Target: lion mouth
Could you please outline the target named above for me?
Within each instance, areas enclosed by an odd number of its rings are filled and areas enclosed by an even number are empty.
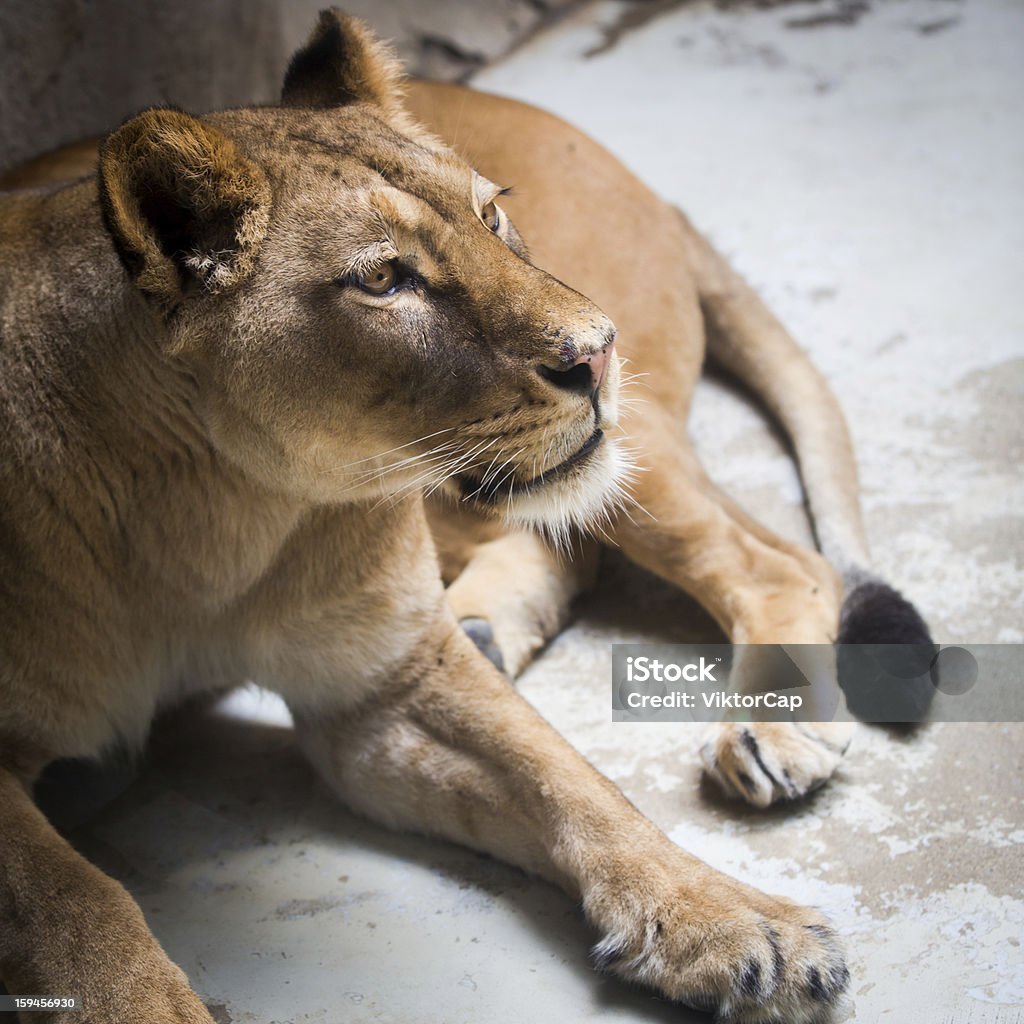
[[[601,444],[604,438],[604,431],[597,427],[580,448],[560,463],[543,471],[527,481],[516,481],[509,486],[505,480],[484,484],[477,480],[465,477],[460,478],[459,482],[465,498],[471,497],[486,503],[492,502],[501,494],[502,498],[520,494],[538,489],[563,476],[571,469],[588,459]]]

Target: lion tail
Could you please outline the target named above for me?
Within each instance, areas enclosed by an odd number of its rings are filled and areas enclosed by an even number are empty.
[[[873,571],[862,518],[856,461],[847,425],[838,401],[821,373],[753,290],[681,213],[708,337],[708,351],[712,358],[735,376],[759,398],[788,435],[796,456],[820,551],[842,575],[845,591],[837,638],[839,644],[933,644],[928,627],[914,606]],[[924,717],[935,689],[926,677],[885,695],[886,716],[891,720],[916,721]],[[877,695],[859,691],[843,674],[840,662],[840,677],[851,712],[866,714],[877,707]]]

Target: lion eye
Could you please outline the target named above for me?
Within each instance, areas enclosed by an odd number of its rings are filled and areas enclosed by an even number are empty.
[[[486,226],[493,232],[497,233],[501,224],[501,213],[499,208],[492,200],[484,206],[481,211],[481,218]]]
[[[397,280],[397,272],[393,263],[389,262],[380,265],[357,279],[358,286],[363,290],[374,295],[385,295],[395,287]]]

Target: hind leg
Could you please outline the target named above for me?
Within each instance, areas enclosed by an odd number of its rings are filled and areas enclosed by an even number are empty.
[[[568,620],[573,599],[593,582],[598,559],[598,546],[592,541],[581,542],[571,556],[557,554],[538,536],[522,532],[510,532],[478,546],[468,563],[447,591],[448,600],[465,630],[490,659],[513,678],[518,676],[541,647],[560,632]]]
[[[674,425],[649,409],[642,439],[649,469],[638,477],[635,494],[654,519],[618,517],[613,537],[630,559],[688,591],[710,612],[734,644],[817,645],[814,650],[792,646],[788,651],[804,670],[828,681],[837,696],[832,648],[838,627],[842,588],[836,573],[820,555],[778,537],[746,515],[708,479],[687,441]],[[828,721],[817,724],[775,721],[746,723],[725,722],[712,725],[701,751],[708,772],[728,791],[758,806],[801,796],[825,781],[835,771],[850,739],[851,725]],[[741,692],[750,693],[763,689],[764,675],[757,648],[747,647],[734,663],[731,684]]]
[[[507,530],[504,526],[444,501],[427,502],[428,519],[447,592],[446,596],[465,632],[497,667],[514,679],[524,670],[537,652],[566,626],[574,598],[594,583],[600,548],[594,541],[577,538],[570,553],[556,553],[537,534]]]

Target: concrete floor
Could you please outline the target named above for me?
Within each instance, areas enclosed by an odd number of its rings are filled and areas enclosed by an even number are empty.
[[[861,457],[869,529],[880,569],[916,599],[941,641],[1022,642],[1021,396],[1024,391],[1024,308],[1019,300],[1024,216],[1024,8],[1014,0],[909,0],[861,7],[841,2],[723,10],[699,4],[592,5],[476,78],[477,85],[547,105],[604,141],[664,195],[680,203],[763,292],[831,378],[848,413]],[[381,1022],[467,1024],[705,1020],[590,972],[586,952],[594,937],[560,893],[511,869],[449,845],[390,834],[338,808],[292,749],[286,716],[274,699],[252,693],[163,725],[139,783],[73,837],[87,853],[131,887],[163,943],[224,1022]],[[1021,724],[935,726],[907,739],[864,728],[833,784],[793,810],[758,814],[721,801],[701,784],[693,738],[685,726],[611,723],[608,686],[611,641],[714,639],[714,627],[688,599],[610,557],[602,586],[521,682],[521,691],[676,842],[746,881],[824,907],[847,938],[853,975],[851,1021],[1002,1023],[1024,1020],[1024,805]],[[795,472],[757,413],[723,386],[709,382],[700,392],[693,429],[714,476],[779,530],[806,537]],[[629,32],[626,10],[662,13]]]

